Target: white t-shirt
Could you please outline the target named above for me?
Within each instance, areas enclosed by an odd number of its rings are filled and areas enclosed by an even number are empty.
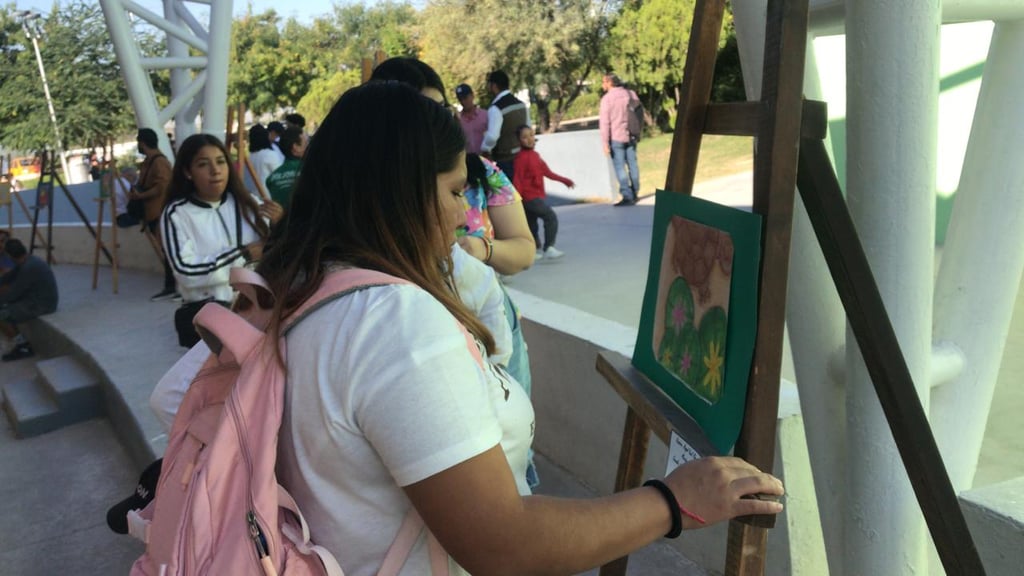
[[[272,148],[266,148],[250,153],[250,158],[260,187],[261,185],[266,191],[266,178],[277,168],[282,165],[285,159],[283,154],[277,150]]]
[[[429,477],[480,454],[501,443],[521,495],[530,493],[525,477],[528,449],[532,441],[534,413],[522,388],[487,361],[481,365],[467,347],[467,337],[447,310],[424,290],[407,284],[364,289],[327,304],[305,320],[287,335],[288,386],[279,444],[278,472],[280,481],[294,496],[309,524],[313,540],[333,552],[348,576],[374,576],[411,503],[401,488]],[[429,574],[428,552],[421,537],[400,575]],[[452,562],[453,574],[466,574]]]
[[[495,272],[491,267],[468,253],[457,243],[452,246],[451,254],[454,266],[453,276],[460,299],[490,331],[495,341],[495,353],[488,356],[491,362],[507,367],[513,352],[512,334],[506,314],[504,295]]]

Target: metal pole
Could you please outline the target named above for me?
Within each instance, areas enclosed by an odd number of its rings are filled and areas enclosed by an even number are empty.
[[[63,144],[52,100],[38,43],[38,36],[32,32],[26,21],[38,18],[39,14],[28,12],[23,12],[20,14],[22,19],[21,24],[26,35],[32,42],[39,69],[40,76],[42,81],[50,118],[54,129],[56,140],[57,150],[65,176],[65,178],[70,178],[70,171],[65,157]]]

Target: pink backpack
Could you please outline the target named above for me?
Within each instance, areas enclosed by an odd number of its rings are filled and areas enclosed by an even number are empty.
[[[348,269],[328,274],[317,291],[288,320],[278,342],[264,332],[270,310],[256,306],[258,292],[271,293],[264,280],[252,271],[233,269],[232,284],[253,306],[238,314],[216,304],[204,306],[194,320],[212,353],[189,387],[173,423],[154,500],[144,510],[128,512],[130,532],[146,542],[146,552],[132,565],[132,576],[206,575],[249,574],[310,576],[315,575],[344,576],[338,562],[329,551],[310,542],[309,529],[291,495],[278,483],[275,472],[278,434],[282,419],[286,373],[273,351],[277,348],[285,355],[284,334],[307,315],[329,301],[364,288],[406,282],[376,271]],[[382,563],[378,576],[393,576],[399,572],[425,525],[412,507]],[[447,555],[428,530],[428,539],[432,571],[435,576],[448,574]]]

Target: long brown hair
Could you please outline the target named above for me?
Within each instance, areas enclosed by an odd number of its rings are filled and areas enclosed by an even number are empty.
[[[316,291],[330,262],[341,262],[390,274],[417,284],[440,302],[492,353],[495,340],[486,328],[458,299],[450,274],[454,267],[439,222],[443,221],[436,176],[455,169],[466,144],[460,125],[446,109],[404,85],[393,82],[373,82],[347,91],[334,106],[311,141],[285,217],[272,231],[257,271],[266,278],[277,300],[270,329],[279,334],[281,321]]]
[[[194,194],[196,190],[193,181],[187,177],[186,171],[190,168],[192,162],[201,149],[207,146],[213,146],[219,149],[227,161],[229,174],[226,190],[240,206],[242,216],[262,238],[267,238],[269,231],[268,226],[258,213],[259,208],[251,193],[245,187],[243,181],[231,163],[231,159],[225,146],[220,139],[212,135],[199,133],[188,137],[180,146],[177,153],[168,198],[166,204],[181,198],[186,198]]]

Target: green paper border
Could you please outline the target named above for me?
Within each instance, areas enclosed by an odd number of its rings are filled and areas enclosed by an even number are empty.
[[[637,339],[632,360],[633,365],[648,377],[700,425],[710,441],[721,454],[729,453],[736,441],[743,421],[747,388],[757,328],[757,292],[761,246],[762,216],[683,194],[658,190],[656,196],[650,262]],[[671,217],[676,215],[730,233],[734,247],[727,330],[725,375],[721,399],[713,406],[682,384],[658,362],[652,349],[652,340],[660,271],[666,233]]]

